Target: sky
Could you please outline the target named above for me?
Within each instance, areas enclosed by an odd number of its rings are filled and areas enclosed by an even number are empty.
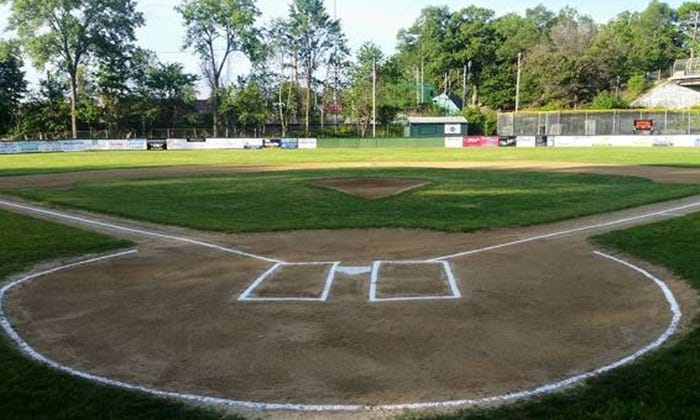
[[[455,10],[471,5],[493,9],[498,16],[512,12],[523,13],[528,8],[544,4],[551,10],[558,10],[568,5],[574,7],[582,14],[591,16],[598,23],[605,23],[624,10],[641,11],[649,4],[645,1],[635,0],[589,0],[585,1],[539,0],[400,0],[325,0],[328,10],[332,15],[337,3],[337,15],[341,20],[353,51],[366,41],[372,41],[381,46],[385,53],[390,54],[395,51],[397,33],[402,28],[406,28],[412,25],[424,7],[446,5]],[[162,62],[182,62],[188,72],[200,74],[199,62],[193,54],[181,50],[184,31],[180,17],[173,9],[180,0],[137,0],[138,8],[145,15],[146,25],[137,32],[140,46],[156,52]],[[257,4],[263,15],[261,21],[262,25],[275,18],[285,16],[288,11],[289,0],[258,0]],[[228,72],[230,77],[247,72],[250,67],[244,57],[234,56],[229,65]],[[0,28],[5,29],[10,7],[0,5]],[[33,83],[38,78],[36,70],[27,68],[28,77]],[[672,7],[678,7],[684,1],[667,1]],[[206,94],[206,89],[202,83],[199,94]],[[6,32],[1,37],[8,37]]]

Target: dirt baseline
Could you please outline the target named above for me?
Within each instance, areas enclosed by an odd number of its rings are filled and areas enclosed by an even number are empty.
[[[652,342],[667,329],[673,315],[660,289],[639,273],[596,255],[586,239],[590,232],[582,231],[449,258],[462,299],[371,303],[368,298],[372,280],[367,268],[377,261],[427,259],[464,249],[484,248],[525,237],[634,217],[642,212],[656,212],[651,219],[668,217],[662,210],[699,202],[697,197],[679,202],[534,228],[465,235],[393,230],[294,232],[280,243],[278,234],[236,235],[202,235],[256,254],[276,242],[275,257],[290,261],[338,261],[353,270],[336,273],[327,302],[241,302],[237,298],[274,263],[162,238],[145,238],[137,233],[115,232],[140,242],[138,254],[61,271],[11,290],[5,300],[7,316],[26,341],[52,360],[81,371],[157,389],[229,399],[277,403],[382,405],[483,398],[526,390],[588,372],[626,357]],[[317,295],[325,279],[323,270],[306,269],[276,277],[259,292],[261,296]],[[380,293],[444,294],[444,278],[432,270],[416,269],[405,290],[389,275]],[[695,312],[697,296],[680,282],[671,282],[686,314]],[[697,207],[673,211],[675,215]]]

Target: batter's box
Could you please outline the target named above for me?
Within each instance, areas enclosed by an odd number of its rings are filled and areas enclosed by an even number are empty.
[[[323,302],[327,301],[340,262],[320,262],[318,263],[277,263],[252,283],[249,288],[240,295],[238,301],[263,302]]]
[[[370,302],[417,301],[461,299],[462,296],[449,262],[393,261],[379,261],[374,263],[371,276],[370,293]]]

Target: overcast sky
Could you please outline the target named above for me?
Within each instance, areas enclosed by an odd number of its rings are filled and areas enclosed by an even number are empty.
[[[331,15],[334,9],[334,3],[337,2],[337,11],[354,52],[364,41],[373,41],[380,45],[387,54],[394,52],[398,30],[411,25],[419,15],[421,9],[430,5],[446,5],[455,10],[471,4],[495,10],[498,15],[514,12],[520,13],[543,2],[551,10],[557,10],[568,5],[577,9],[580,13],[592,16],[597,22],[604,23],[611,19],[624,10],[638,11],[645,8],[649,2],[636,0],[593,0],[581,1],[551,0],[544,2],[540,0],[466,0],[324,0]],[[137,0],[139,8],[145,15],[147,25],[138,31],[139,42],[141,46],[157,52],[162,61],[183,63],[188,71],[199,74],[199,65],[195,57],[190,53],[183,53],[181,49],[184,32],[180,18],[173,8],[180,1],[156,0]],[[274,18],[287,15],[289,0],[258,0],[258,5],[263,14],[262,22],[267,22]],[[229,70],[231,75],[248,71],[248,65],[239,57],[233,57]],[[5,28],[9,7],[0,5],[0,27]],[[676,7],[684,1],[667,1],[671,6]],[[29,79],[36,80],[36,72],[29,71]]]

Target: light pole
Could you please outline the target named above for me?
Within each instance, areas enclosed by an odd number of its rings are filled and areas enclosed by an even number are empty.
[[[373,137],[376,138],[376,131],[377,105],[376,101],[377,97],[377,79],[376,58],[373,62]]]
[[[522,61],[522,53],[518,53],[517,75],[516,88],[516,95],[515,112],[518,112],[520,107],[520,93],[521,83]]]

